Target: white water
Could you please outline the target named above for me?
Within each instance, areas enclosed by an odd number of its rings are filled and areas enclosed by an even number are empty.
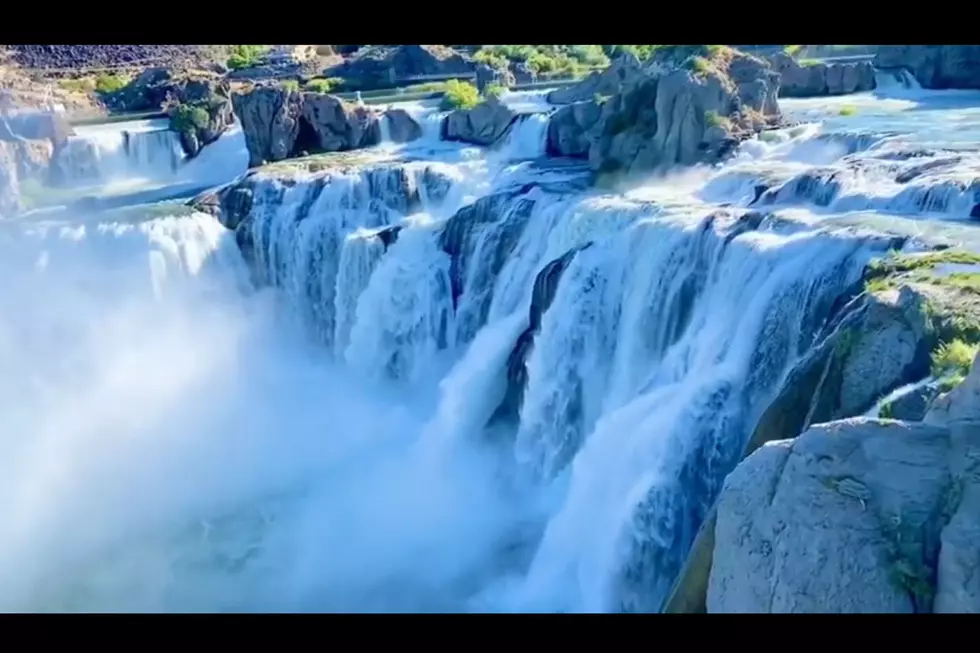
[[[127,192],[148,187],[192,182],[199,186],[224,183],[245,172],[248,166],[248,156],[243,133],[236,122],[214,143],[204,148],[196,158],[188,159],[184,153],[176,132],[169,130],[167,120],[134,121],[75,127],[75,133],[54,160],[53,165],[59,173],[61,185],[75,188],[94,189],[110,193]]]
[[[620,196],[576,191],[580,168],[532,163],[543,154],[544,119],[530,115],[493,151],[438,142],[431,109],[415,106],[427,134],[415,144],[379,147],[379,165],[345,173],[296,173],[294,185],[259,175],[251,221],[233,235],[208,216],[175,209],[171,217],[134,219],[134,209],[85,221],[16,220],[0,225],[0,269],[11,291],[0,296],[1,495],[8,508],[0,535],[0,608],[11,610],[586,611],[655,610],[663,599],[698,524],[755,422],[793,362],[805,353],[830,304],[888,242],[871,231],[885,224],[956,240],[967,234],[965,188],[938,208],[915,198],[965,177],[975,153],[905,183],[894,180],[911,166],[952,156],[941,151],[910,161],[883,156],[927,144],[951,147],[962,131],[980,130],[980,115],[965,95],[918,93],[918,99],[867,96],[784,103],[793,114],[821,121],[765,136],[719,170],[691,170]],[[531,324],[535,281],[573,249],[554,285],[530,348],[522,402],[504,411],[514,345]],[[752,226],[738,220],[760,180],[769,186],[777,216]],[[792,179],[826,169],[847,176],[843,191],[819,191]],[[391,225],[403,228],[387,247],[377,234]],[[235,246],[245,243],[257,288]]]

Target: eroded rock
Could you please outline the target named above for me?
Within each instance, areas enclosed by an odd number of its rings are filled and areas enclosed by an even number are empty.
[[[508,130],[517,117],[515,113],[495,97],[491,97],[471,109],[458,109],[450,113],[443,122],[442,131],[443,140],[461,141],[484,146],[491,145],[500,139]]]
[[[884,45],[879,47],[874,63],[876,67],[884,69],[904,69],[909,70],[922,87],[930,89],[980,89],[980,45]]]
[[[780,74],[780,96],[791,98],[834,96],[870,91],[876,88],[875,72],[872,64],[866,61],[847,63],[836,63],[828,64],[816,62],[805,65],[784,53],[778,53],[770,58],[774,70]]]

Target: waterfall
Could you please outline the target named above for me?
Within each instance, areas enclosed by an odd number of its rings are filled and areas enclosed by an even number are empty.
[[[171,206],[79,221],[12,224],[0,230],[0,247],[17,291],[0,296],[0,348],[18,374],[0,377],[11,427],[45,443],[35,452],[19,437],[0,437],[11,471],[0,493],[15,509],[0,553],[3,606],[66,605],[72,609],[643,612],[659,610],[712,503],[759,419],[842,301],[853,294],[867,262],[895,245],[894,232],[971,234],[960,225],[977,199],[978,152],[949,143],[980,128],[976,109],[952,102],[943,109],[909,111],[911,100],[864,97],[855,118],[841,115],[837,98],[784,103],[800,125],[760,134],[723,165],[673,174],[620,194],[592,190],[586,163],[546,159],[548,112],[539,93],[504,97],[523,110],[500,145],[486,149],[438,141],[439,111],[416,103],[407,109],[423,126],[423,138],[408,144],[384,143],[384,156],[353,163],[262,169],[234,183],[249,208],[226,229],[212,216]],[[117,155],[163,178],[169,141],[150,130],[128,149],[100,149],[103,180]],[[954,119],[964,128],[942,140],[943,125]]]

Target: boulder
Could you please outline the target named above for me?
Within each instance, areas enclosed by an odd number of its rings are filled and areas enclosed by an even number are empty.
[[[458,109],[450,113],[443,122],[442,129],[442,140],[461,141],[483,146],[488,146],[499,140],[508,130],[517,117],[515,113],[496,98],[491,97],[472,109]]]
[[[297,156],[304,152],[342,151],[366,147],[380,142],[380,125],[377,113],[366,107],[357,107],[331,95],[308,92],[291,92],[281,88],[260,87],[244,94],[236,94],[231,98],[235,114],[241,122],[250,156],[250,165],[255,166],[270,161],[277,161]]]
[[[908,69],[924,89],[980,89],[980,45],[884,45],[879,47],[874,63],[875,67],[885,69]]]
[[[514,78],[516,84],[531,84],[537,82],[537,74],[531,66],[525,61],[518,62],[514,61],[509,64],[508,68]]]
[[[475,64],[445,45],[375,45],[361,47],[346,60],[339,64],[326,69],[324,73],[324,77],[339,77],[345,79],[345,87],[366,90],[394,87],[403,78],[433,75],[468,74],[474,72]]]
[[[874,66],[869,62],[865,61],[849,63],[838,63],[828,64],[816,62],[808,65],[802,65],[794,58],[784,53],[777,53],[769,58],[774,70],[780,74],[780,96],[794,98],[836,96],[873,90],[876,86]]]
[[[400,109],[390,109],[383,114],[383,119],[387,121],[390,137],[393,142],[398,143],[402,143],[411,141],[420,138],[422,134],[422,128],[407,111]]]
[[[641,67],[639,60],[632,53],[625,53],[617,57],[605,70],[594,72],[579,82],[563,88],[552,91],[547,95],[547,102],[554,104],[567,104],[595,99],[598,96],[608,96],[617,93],[626,81],[640,73]]]
[[[780,120],[776,98],[780,80],[765,61],[722,46],[700,49],[678,46],[658,50],[640,73],[628,79],[621,90],[603,103],[600,119],[592,131],[588,159],[593,170],[603,173],[633,174],[663,170],[673,166],[717,162],[732,153],[739,142]]]
[[[594,100],[589,100],[564,106],[552,115],[548,124],[547,146],[549,155],[565,157],[587,157],[591,143],[591,132],[601,118],[602,104]]]

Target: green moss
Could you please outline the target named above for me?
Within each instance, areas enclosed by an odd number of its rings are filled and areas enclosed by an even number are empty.
[[[892,402],[887,402],[881,406],[878,417],[882,419],[893,419],[894,412],[893,414],[894,407]]]
[[[932,376],[936,378],[955,377],[964,377],[968,374],[973,361],[980,347],[976,344],[969,343],[959,338],[947,343],[941,343],[931,355],[932,364],[931,369]]]
[[[712,71],[713,67],[711,63],[707,58],[700,56],[694,56],[687,60],[686,66],[697,75],[706,75]]]
[[[926,268],[932,268],[942,264],[980,264],[980,255],[962,250],[949,249],[925,253],[904,254],[893,251],[881,259],[872,262],[868,268],[870,273],[874,276],[882,276]]]
[[[265,49],[263,46],[255,45],[236,45],[231,47],[231,53],[227,62],[228,69],[237,70],[252,67],[258,64]]]
[[[708,127],[728,127],[728,119],[720,115],[715,111],[708,111],[704,113],[705,125]]]
[[[849,117],[857,114],[857,110],[854,106],[848,105],[840,108],[839,115],[843,117]]]
[[[112,74],[104,73],[99,75],[95,78],[94,87],[96,92],[100,94],[107,94],[116,92],[124,88],[129,81],[129,77],[119,74]]]
[[[286,79],[279,82],[279,86],[285,90],[289,92],[295,92],[299,90],[299,81],[292,79]]]
[[[445,93],[441,102],[441,110],[470,109],[476,106],[480,103],[481,99],[479,91],[475,85],[471,83],[458,80],[451,80],[446,84]]]
[[[305,85],[305,89],[312,92],[321,93],[328,93],[335,92],[343,87],[343,79],[335,77],[333,78],[315,78],[308,81]]]
[[[785,45],[784,48],[784,52],[791,57],[795,57],[801,53],[804,47],[803,45]]]
[[[810,67],[818,65],[822,63],[819,59],[809,58],[798,59],[798,64],[803,67]]]

